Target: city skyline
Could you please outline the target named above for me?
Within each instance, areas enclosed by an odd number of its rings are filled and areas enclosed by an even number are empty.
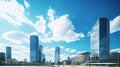
[[[60,47],[60,53],[61,51],[60,60],[64,60],[68,58],[68,57],[72,57],[76,55],[81,52],[91,52],[90,43],[90,32],[92,28],[98,19],[104,17],[108,18],[110,21],[110,50],[113,51],[119,51],[120,53],[120,47],[119,43],[120,37],[120,5],[119,7],[120,1],[118,0],[110,0],[112,1],[102,0],[98,1],[94,0],[87,1],[87,0],[82,1],[80,0],[64,0],[57,1],[53,0],[49,1],[50,0],[40,0],[36,1],[26,0],[0,0],[0,35],[0,52],[5,52],[5,47],[7,46],[11,46],[12,50],[12,58],[16,58],[19,61],[26,59],[29,61],[31,60],[29,59],[30,53],[29,49],[30,45],[29,38],[30,40],[30,35],[37,35],[39,38],[39,42],[43,47],[43,53],[45,54],[46,60],[54,62],[54,60],[55,54],[54,54],[56,46]]]

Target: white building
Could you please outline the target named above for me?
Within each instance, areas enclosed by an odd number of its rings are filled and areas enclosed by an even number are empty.
[[[84,53],[80,53],[76,56],[72,58],[71,59],[71,64],[79,64],[83,63],[87,61],[89,61],[90,56],[90,52],[82,52]]]

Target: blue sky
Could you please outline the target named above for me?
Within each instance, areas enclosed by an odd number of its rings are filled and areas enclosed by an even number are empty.
[[[120,47],[119,43],[120,37],[120,1],[118,0],[88,0],[39,0],[34,0],[36,1],[28,0],[0,0],[0,48],[0,52],[5,52],[5,47],[7,46],[11,46],[12,48],[12,57],[17,59],[18,60],[24,60],[25,57],[29,62],[29,36],[32,35],[38,35],[39,37],[39,44],[41,44],[44,48],[44,52],[48,61],[50,60],[54,61],[54,47],[58,45],[61,49],[61,60],[65,60],[68,56],[72,57],[76,55],[81,52],[88,51],[90,52],[90,31],[98,19],[102,17],[106,17],[109,18],[110,22],[110,30],[111,34],[110,43],[110,47],[112,51],[120,51]]]

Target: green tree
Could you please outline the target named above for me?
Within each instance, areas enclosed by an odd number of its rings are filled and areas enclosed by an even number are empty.
[[[5,61],[0,60],[0,64],[5,64]]]

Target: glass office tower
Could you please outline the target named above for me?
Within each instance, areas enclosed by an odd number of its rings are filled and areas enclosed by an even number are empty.
[[[97,62],[107,62],[109,58],[109,36],[110,32],[109,27],[109,20],[106,18],[100,18],[97,22],[93,27],[91,33],[91,60]]]
[[[0,52],[0,61],[5,61],[5,53],[4,52]]]
[[[30,38],[30,61],[33,62],[38,62],[39,60],[39,52],[38,47],[39,49],[38,45],[39,47],[39,40],[37,35],[31,35]]]
[[[43,46],[41,45],[39,45],[39,62],[42,63],[42,59],[43,51]]]
[[[8,47],[7,45],[6,50],[6,60],[11,59],[11,47]]]
[[[55,47],[55,64],[59,64],[60,60],[60,48],[59,47]]]

